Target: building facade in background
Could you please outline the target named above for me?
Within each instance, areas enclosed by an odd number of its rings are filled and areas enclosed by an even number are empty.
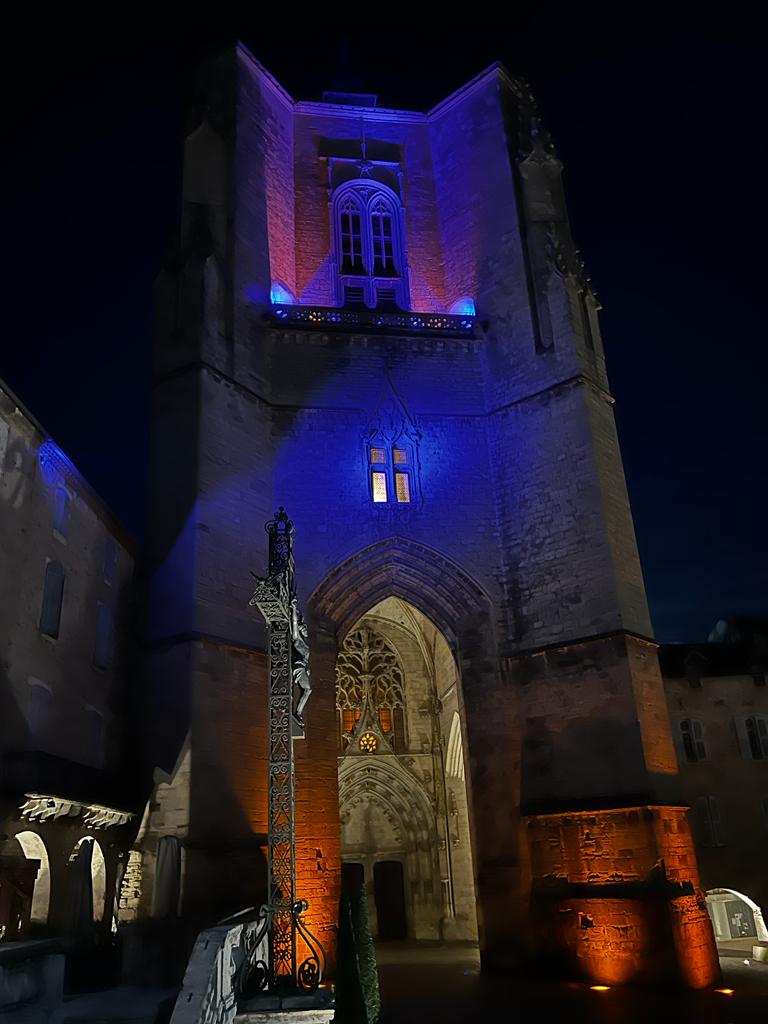
[[[132,654],[130,629],[134,544],[59,448],[6,387],[0,385],[0,933],[7,940],[38,933],[69,934],[101,928],[108,935],[116,918],[116,898],[132,833],[132,814],[126,809],[125,762],[127,671]]]
[[[666,645],[660,649],[669,713],[677,745],[682,795],[689,806],[703,884],[719,942],[749,944],[749,940],[768,940],[764,911],[768,906],[768,872],[765,867],[768,837],[768,620],[736,620],[718,622],[707,643]]]

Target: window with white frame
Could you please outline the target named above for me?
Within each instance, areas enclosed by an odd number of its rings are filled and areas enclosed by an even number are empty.
[[[686,761],[692,763],[703,761],[707,759],[707,753],[704,735],[704,726],[700,720],[692,719],[684,719],[679,724],[680,737],[684,756]]]
[[[768,760],[768,716],[759,714],[744,716],[736,719],[736,730],[742,757],[749,760]]]
[[[370,495],[374,503],[379,504],[391,503],[403,505],[412,503],[415,495],[414,456],[411,446],[403,442],[391,444],[375,441],[368,445],[369,483]]]
[[[332,204],[333,232],[335,250],[333,263],[336,279],[336,300],[342,306],[358,305],[374,308],[408,308],[407,280],[402,207],[399,199],[389,188],[368,178],[361,178],[347,183],[336,190]]]

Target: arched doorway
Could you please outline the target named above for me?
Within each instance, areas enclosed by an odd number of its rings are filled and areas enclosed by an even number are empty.
[[[381,939],[477,941],[477,923],[460,711],[460,684],[457,666],[443,633],[421,612],[403,598],[387,596],[351,625],[341,643],[336,663],[336,686],[342,862],[346,881],[366,881],[372,932]]]
[[[43,840],[38,833],[31,831],[25,831],[16,834],[15,838],[20,846],[24,856],[28,860],[35,860],[39,862],[39,866],[34,884],[30,914],[30,925],[45,925],[48,919],[51,883],[50,876],[50,867],[47,849]]]
[[[48,920],[50,897],[50,871],[48,853],[44,842],[37,832],[24,831],[0,840],[0,941],[15,941],[28,936],[31,929],[45,925]]]
[[[706,892],[707,907],[713,926],[717,943],[726,947],[740,942],[749,944],[750,940],[759,941],[768,941],[768,931],[761,907],[748,896],[735,890],[726,888],[714,888]]]
[[[92,923],[102,922],[104,916],[106,889],[106,864],[102,848],[93,836],[84,836],[77,842],[70,856],[67,870],[69,895],[69,925],[73,932],[87,931]]]

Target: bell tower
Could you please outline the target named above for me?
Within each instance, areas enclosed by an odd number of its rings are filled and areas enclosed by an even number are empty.
[[[263,632],[249,612],[250,570],[266,561],[264,522],[283,504],[296,524],[296,566],[310,633],[312,692],[296,757],[297,869],[312,931],[332,947],[339,882],[337,656],[351,628],[382,600],[405,601],[441,633],[455,669],[481,953],[486,964],[552,955],[597,982],[676,978],[696,987],[712,982],[718,966],[686,815],[677,795],[677,767],[626,491],[593,289],[570,234],[557,155],[526,85],[495,64],[428,112],[385,109],[371,96],[327,95],[323,102],[295,101],[242,45],[212,62],[200,76],[200,122],[186,139],[180,244],[159,276],[150,540],[153,566],[148,664],[150,743],[157,787],[142,837],[147,908],[151,902],[156,844],[170,830],[184,847],[181,910],[194,920],[214,920],[260,899],[266,826],[266,664]],[[382,755],[384,742],[360,752],[354,770]]]

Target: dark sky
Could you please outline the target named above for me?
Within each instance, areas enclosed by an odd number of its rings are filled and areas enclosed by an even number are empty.
[[[630,494],[656,632],[662,640],[702,639],[719,616],[768,612],[766,338],[764,319],[766,166],[763,32],[745,20],[707,21],[698,7],[695,19],[616,4],[611,14],[560,13],[550,4],[534,15],[512,11],[503,25],[474,3],[464,20],[446,20],[446,28],[410,29],[388,17],[368,32],[353,31],[371,12],[306,22],[286,4],[279,20],[254,3],[238,16],[177,17],[176,24],[142,16],[139,6],[104,8],[104,22],[44,16],[4,27],[5,162],[12,183],[5,190],[3,339],[0,345],[1,374],[133,532],[141,535],[145,487],[153,277],[176,220],[181,143],[194,68],[202,57],[239,36],[296,98],[318,99],[325,88],[378,92],[381,105],[426,109],[496,59],[530,81],[563,160],[573,229],[604,307],[602,323]]]

